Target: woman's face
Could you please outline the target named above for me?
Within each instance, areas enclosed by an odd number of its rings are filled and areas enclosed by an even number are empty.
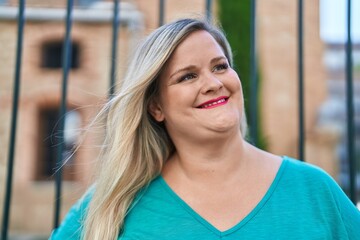
[[[243,98],[240,80],[236,72],[230,67],[222,49],[216,41],[207,31],[201,30],[192,33],[182,42],[178,46],[173,53],[160,75],[160,93],[157,99],[153,101],[150,107],[150,111],[154,118],[159,122],[164,121],[165,125],[170,136],[174,141],[177,137],[194,140],[198,138],[202,139],[211,137],[213,133],[219,133],[229,131],[240,131],[240,125],[242,113]]]

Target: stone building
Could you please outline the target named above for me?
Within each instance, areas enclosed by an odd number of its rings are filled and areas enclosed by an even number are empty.
[[[10,229],[11,233],[17,235],[27,234],[48,236],[52,228],[54,199],[53,164],[56,147],[57,112],[60,104],[62,74],[61,67],[61,53],[64,31],[65,1],[27,0],[21,79],[21,92],[16,147]],[[257,25],[259,66],[262,80],[261,95],[262,126],[270,151],[282,155],[297,157],[298,124],[297,119],[297,39],[296,24],[297,6],[295,1],[274,0],[258,2]],[[72,30],[72,65],[69,76],[68,97],[68,113],[65,121],[68,129],[65,133],[67,145],[67,153],[71,154],[71,147],[79,138],[77,129],[84,128],[94,116],[102,103],[106,102],[109,85],[111,57],[111,33],[112,1],[90,0],[77,0],[73,14],[74,22]],[[305,30],[305,87],[306,157],[312,162],[319,165],[336,177],[337,173],[337,159],[333,149],[338,137],[321,130],[317,123],[318,111],[327,94],[325,70],[322,63],[324,46],[319,36],[319,0],[305,2]],[[15,64],[17,1],[0,1],[0,140],[3,151],[0,151],[0,186],[5,186],[13,84]],[[139,39],[158,26],[158,0],[121,0],[120,15],[121,22],[117,66],[119,80],[123,75],[129,55]],[[62,217],[69,208],[83,193],[91,182],[93,170],[101,141],[94,138],[95,132],[89,131],[81,147],[64,167],[64,184],[62,198]],[[167,0],[165,7],[165,22],[181,17],[203,15],[205,11],[205,0]],[[4,190],[0,191],[0,203],[3,207]],[[216,14],[216,0],[213,9]]]
[[[275,0],[273,1],[260,1],[258,5],[258,49],[260,73],[262,78],[261,95],[261,108],[263,116],[262,123],[265,137],[271,151],[278,154],[287,154],[298,157],[298,137],[299,133],[298,110],[298,64],[297,51],[298,47],[297,20],[297,1],[289,1]],[[324,45],[320,38],[319,7],[319,1],[304,1],[304,85],[305,133],[306,137],[305,150],[306,160],[321,166],[334,175],[336,170],[334,155],[330,148],[337,140],[318,132],[317,120],[318,109],[327,95],[326,82],[326,73],[322,63],[324,49]]]
[[[330,3],[330,1],[318,1],[304,1],[304,46],[305,138],[305,160],[321,167],[333,176],[345,191],[349,191],[349,166],[347,154],[346,128],[345,53],[345,42],[332,43],[321,37],[320,17],[320,7]],[[272,1],[259,1],[258,8],[258,55],[262,80],[261,91],[261,109],[263,116],[261,120],[264,132],[270,151],[280,155],[287,154],[291,156],[298,156],[298,104],[297,36],[297,2],[291,1],[274,0]],[[359,150],[360,122],[360,102],[359,98],[360,74],[360,59],[359,36],[353,43],[353,93],[355,133],[355,159],[357,167],[356,183],[358,198],[360,197],[360,154]],[[334,8],[325,14],[333,20],[343,22],[345,30],[345,20],[338,17],[345,17],[345,13],[333,16],[340,11],[345,11],[345,2],[336,4],[341,5],[341,9]],[[353,15],[358,14],[359,7],[355,3],[353,7]],[[353,21],[354,29],[358,29],[358,21]],[[334,28],[330,24],[328,28]]]
[[[57,1],[31,0],[26,2],[26,23],[24,29],[23,54],[21,73],[21,83],[15,158],[10,224],[10,233],[15,236],[30,235],[48,236],[52,228],[55,191],[53,177],[56,158],[58,115],[61,100],[62,78],[61,59],[62,43],[65,32],[64,18],[66,14],[66,1]],[[73,18],[74,22],[71,33],[72,45],[72,63],[68,81],[68,112],[65,121],[65,154],[72,155],[71,148],[79,139],[79,129],[86,127],[107,98],[110,80],[113,1],[74,1]],[[16,31],[17,1],[0,1],[0,12],[0,95],[0,139],[3,151],[0,151],[0,185],[5,186],[11,114],[13,83],[15,68],[15,57],[17,36]],[[158,0],[130,0],[120,2],[120,27],[118,45],[117,78],[121,79],[128,60],[128,56],[141,38],[158,26]],[[100,141],[94,140],[94,133],[90,130],[82,141],[82,146],[64,166],[64,183],[62,197],[62,217],[69,208],[83,193],[90,184]],[[205,15],[205,1],[187,1],[168,1],[165,6],[165,21],[170,21],[176,17]],[[1,186],[0,203],[3,207],[4,192]],[[1,216],[3,211],[1,206]]]

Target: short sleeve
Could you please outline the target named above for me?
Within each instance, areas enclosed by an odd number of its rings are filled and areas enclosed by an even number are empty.
[[[322,169],[316,166],[310,164],[297,161],[295,164],[303,170],[299,172],[305,177],[307,185],[312,187],[309,195],[310,195],[313,202],[317,195],[320,205],[318,214],[329,223],[329,230],[334,234],[332,239],[339,239],[360,240],[360,211],[350,200],[335,180],[327,173]]]
[[[344,225],[346,228],[349,240],[350,239],[360,239],[360,210],[354,205],[343,191],[337,184],[338,183],[334,182],[332,184],[332,188],[336,199],[338,204],[339,210],[341,214],[343,221]]]
[[[90,201],[93,194],[93,190],[91,187],[84,195],[84,196],[75,203],[69,211],[58,229],[54,229],[49,239],[52,240],[65,240],[69,239],[76,240],[81,239],[83,221]]]

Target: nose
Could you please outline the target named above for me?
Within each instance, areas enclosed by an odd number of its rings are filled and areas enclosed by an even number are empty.
[[[203,94],[207,94],[212,92],[216,92],[222,88],[224,86],[222,81],[213,73],[208,73],[210,74],[205,75],[202,82],[202,86],[201,93]]]

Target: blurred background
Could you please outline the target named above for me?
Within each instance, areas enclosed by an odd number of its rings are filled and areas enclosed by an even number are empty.
[[[255,1],[219,0],[210,1],[202,0],[122,0],[119,4],[119,27],[115,40],[117,48],[113,48],[113,16],[114,2],[103,0],[74,0],[72,11],[72,26],[69,45],[71,49],[66,102],[66,115],[59,118],[62,99],[62,83],[64,76],[62,59],[64,51],[65,21],[67,1],[63,0],[27,0],[25,6],[25,23],[23,31],[22,55],[18,106],[10,206],[4,207],[9,164],[10,132],[12,120],[14,77],[17,68],[16,57],[18,34],[18,0],[0,0],[0,215],[9,209],[8,239],[47,239],[54,227],[55,179],[58,146],[62,143],[62,156],[69,159],[62,169],[62,183],[60,220],[92,182],[95,164],[101,143],[99,133],[104,129],[89,129],[83,139],[80,133],[94,117],[109,96],[113,62],[116,81],[121,81],[131,54],[140,40],[161,24],[183,17],[196,17],[207,16],[222,26],[233,48],[235,67],[240,76],[244,90],[249,127],[256,125],[256,134],[248,137],[256,145],[275,154],[300,158],[299,145],[299,105],[298,94],[299,84],[298,21],[299,7],[297,1],[281,0],[256,1],[255,23],[251,14]],[[360,0],[353,0],[351,10],[352,65],[353,91],[355,164],[349,164],[347,146],[346,71],[347,9],[346,1],[330,0],[303,0],[303,9],[304,147],[303,160],[319,166],[329,173],[349,195],[350,188],[349,171],[355,170],[356,198],[360,198]],[[73,153],[73,148],[81,138],[82,144],[77,152]],[[251,108],[256,108],[256,120],[249,113]],[[257,81],[254,89],[252,83],[255,74]],[[64,131],[61,127],[60,121],[64,121]]]

